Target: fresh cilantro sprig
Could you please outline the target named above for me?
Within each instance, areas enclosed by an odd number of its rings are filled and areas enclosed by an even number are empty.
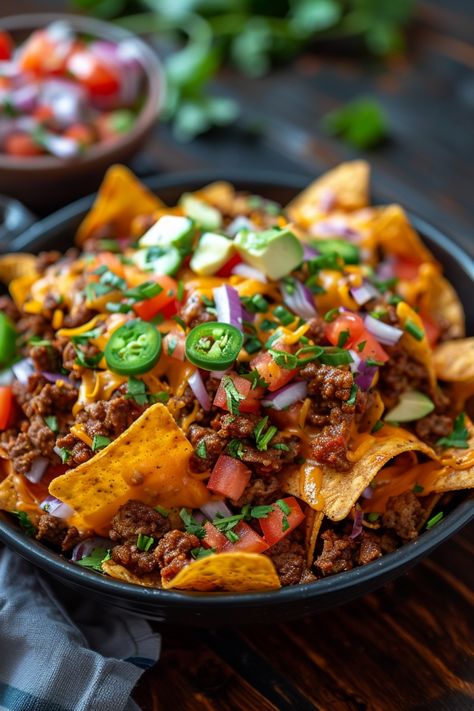
[[[237,389],[231,377],[226,375],[222,378],[221,383],[226,394],[226,401],[227,407],[229,411],[232,415],[236,415],[240,414],[239,405],[240,402],[245,399],[245,395],[241,394]]]
[[[110,549],[106,549],[101,547],[98,547],[93,549],[89,555],[76,562],[77,564],[83,567],[94,570],[98,572],[103,572],[102,568],[102,564],[111,558],[111,554]]]
[[[453,431],[448,436],[440,438],[436,443],[439,446],[445,448],[454,448],[465,449],[469,448],[468,440],[469,436],[468,430],[465,424],[465,413],[461,412],[456,418],[454,422]]]
[[[11,512],[17,519],[24,533],[29,537],[35,536],[36,532],[36,528],[33,524],[27,513],[23,511],[15,510]]]

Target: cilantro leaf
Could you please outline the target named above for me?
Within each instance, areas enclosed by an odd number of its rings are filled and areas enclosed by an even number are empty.
[[[454,422],[453,431],[448,436],[440,438],[436,443],[439,446],[445,448],[453,447],[454,448],[465,449],[469,448],[468,440],[469,434],[467,427],[465,425],[465,413],[461,412],[456,418]]]
[[[226,401],[228,410],[231,414],[236,415],[240,414],[239,405],[240,401],[244,400],[245,398],[244,394],[239,393],[231,377],[227,375],[222,378],[221,383],[225,391],[226,395]]]
[[[31,521],[27,513],[23,511],[14,510],[10,512],[12,515],[16,516],[21,527],[23,531],[27,536],[31,537],[35,536],[36,532],[36,528]]]
[[[92,447],[91,447],[94,452],[104,448],[111,442],[110,438],[100,435],[94,435],[92,443]]]
[[[323,119],[323,126],[328,134],[341,137],[344,141],[356,148],[363,149],[371,148],[381,143],[388,136],[388,123],[384,110],[378,102],[370,98],[359,98],[327,114]]]
[[[52,431],[56,433],[59,429],[58,424],[57,417],[53,415],[43,417],[46,424]]]
[[[186,532],[194,535],[200,539],[204,538],[206,534],[204,527],[198,522],[194,518],[190,512],[186,508],[182,508],[179,514],[184,524]]]
[[[102,572],[102,563],[110,559],[110,550],[100,547],[98,547],[93,549],[89,555],[76,562],[77,564],[83,567],[94,570],[98,572]]]

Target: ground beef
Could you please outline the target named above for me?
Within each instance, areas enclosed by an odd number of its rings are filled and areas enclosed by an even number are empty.
[[[120,544],[113,547],[111,552],[112,560],[117,563],[125,567],[138,576],[152,573],[158,569],[158,562],[154,554],[154,550],[146,551],[139,550],[136,545]]]
[[[450,416],[442,414],[438,414],[434,412],[427,416],[417,421],[415,425],[415,431],[420,439],[431,444],[435,444],[437,440],[450,434],[453,428],[453,421]]]
[[[256,447],[245,445],[243,447],[240,456],[241,461],[248,465],[258,474],[265,475],[276,474],[285,466],[291,463],[300,455],[301,445],[299,438],[284,439],[285,444],[288,448],[288,451],[272,448],[271,444],[268,449],[264,451],[260,451]],[[272,440],[272,444],[283,441],[281,438],[276,437]]]
[[[274,564],[281,582],[282,586],[295,585],[299,583],[315,580],[315,576],[308,570],[306,563],[306,555],[304,547],[298,542],[286,537],[271,547],[267,554],[272,560]]]
[[[34,375],[29,378],[27,385],[22,384],[17,381],[13,384],[13,390],[18,403],[21,406],[27,417],[31,418],[35,415],[39,415],[43,416],[50,414],[56,415],[59,413],[69,413],[77,399],[77,389],[73,386],[63,381],[53,384],[46,381],[39,375]]]
[[[381,557],[383,553],[381,544],[377,536],[369,531],[364,530],[356,540],[359,544],[357,559],[357,565],[364,565],[373,561]]]
[[[346,471],[351,467],[351,463],[347,459],[347,452],[349,443],[350,431],[350,419],[343,416],[339,422],[325,426],[322,431],[311,440],[311,449],[314,457],[317,462],[328,465],[340,471]]]
[[[62,366],[69,371],[71,371],[74,376],[79,376],[80,372],[81,372],[76,363],[77,355],[76,348],[72,342],[67,342],[64,346],[62,354]],[[95,344],[88,342],[89,343],[81,344],[80,349],[85,359],[92,359],[100,353],[100,349]]]
[[[195,535],[177,530],[173,530],[165,534],[165,535],[160,541],[154,553],[161,571],[162,578],[167,581],[172,579],[181,569],[191,562],[191,550],[200,546],[199,540]]]
[[[36,535],[36,540],[44,541],[64,551],[70,550],[85,537],[89,535],[89,532],[82,534],[81,535],[75,527],[68,527],[67,523],[62,519],[44,512],[40,517],[38,523],[38,527]]]
[[[345,535],[339,535],[331,530],[327,530],[321,536],[323,543],[323,547],[322,551],[315,561],[315,565],[321,572],[324,576],[351,570],[353,566],[353,555],[357,545]]]
[[[46,340],[52,340],[54,337],[54,331],[49,320],[40,314],[23,314],[20,319],[16,323],[16,328],[18,333],[25,341],[33,336],[40,336]]]
[[[89,460],[94,454],[91,448],[81,440],[78,440],[74,435],[69,433],[56,439],[56,447],[67,450],[69,457],[67,462],[70,467],[76,466]]]
[[[213,429],[201,426],[197,424],[192,424],[187,432],[187,436],[194,448],[194,452],[191,456],[190,463],[192,469],[197,472],[202,472],[212,468],[226,445],[227,439],[216,433]]]
[[[61,260],[62,254],[58,251],[49,251],[45,252],[40,252],[36,259],[36,263],[35,265],[36,269],[39,273],[43,273],[48,267],[56,263],[60,258]]]
[[[58,372],[61,366],[61,355],[58,349],[51,345],[47,346],[43,345],[31,347],[29,353],[36,371],[41,372],[41,371]]]
[[[157,542],[170,528],[169,520],[153,508],[137,500],[130,500],[119,508],[112,520],[109,536],[111,540],[122,543],[136,543],[139,534],[153,537]]]
[[[105,436],[114,439],[128,428],[145,410],[146,406],[137,404],[135,400],[120,395],[109,400],[102,400],[95,403],[91,403],[87,404],[77,417],[77,423],[83,424],[85,430],[88,436],[92,438],[96,435]]]
[[[269,476],[263,477],[253,476],[241,496],[238,500],[231,502],[239,509],[246,504],[250,504],[254,506],[265,505],[273,503],[282,496],[281,486],[279,480],[274,476]]]
[[[96,315],[96,312],[91,310],[84,305],[86,304],[77,304],[70,313],[65,315],[63,323],[63,328],[76,328],[87,323],[89,321]]]
[[[15,322],[20,318],[20,314],[15,304],[9,296],[3,295],[0,298],[0,312],[4,313],[10,319]]]
[[[300,372],[302,378],[308,381],[308,394],[317,396],[322,400],[344,402],[349,399],[351,390],[353,383],[353,377],[350,370],[326,365],[322,365],[315,363],[309,363]]]
[[[243,414],[235,416],[227,414],[220,419],[219,426],[219,434],[223,437],[242,439],[247,438],[249,439],[253,437],[255,427],[260,420],[258,416],[251,414]]]
[[[309,328],[305,335],[309,338],[313,340],[317,344],[326,343],[327,341],[325,337],[325,330],[327,325],[323,318],[319,316],[316,316],[307,321],[307,325],[309,325]]]
[[[390,351],[390,358],[383,367],[379,369],[379,387],[385,404],[387,408],[391,408],[396,405],[400,395],[407,390],[417,390],[426,391],[428,387],[428,375],[425,367],[420,363],[409,356],[408,353],[399,346],[395,346],[386,350]]]
[[[423,509],[419,500],[412,491],[407,491],[397,496],[389,498],[387,503],[385,512],[383,516],[383,526],[388,529],[392,529],[404,542],[415,538],[418,534],[418,529],[423,519]]]
[[[378,298],[372,299],[364,305],[365,310],[370,313],[374,311],[379,313],[380,320],[390,325],[399,326],[399,320],[396,312],[396,308],[392,305],[388,304],[383,295]]]
[[[202,323],[216,320],[214,315],[210,314],[203,303],[200,294],[197,292],[192,292],[182,307],[179,314],[185,323],[192,328]]]

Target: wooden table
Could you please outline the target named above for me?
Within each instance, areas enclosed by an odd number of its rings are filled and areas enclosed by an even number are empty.
[[[474,707],[473,525],[408,574],[386,588],[339,609],[300,621],[268,627],[210,630],[163,628],[163,653],[158,666],[145,674],[135,694],[144,710],[163,711],[304,709],[398,711],[465,711]],[[320,119],[325,112],[356,96],[376,95],[390,116],[391,140],[369,156],[374,169],[374,186],[381,199],[398,201],[439,225],[474,254],[472,237],[474,168],[474,46],[468,42],[474,37],[474,5],[468,0],[425,0],[417,3],[417,20],[410,34],[408,55],[385,64],[313,51],[264,79],[251,82],[227,69],[220,77],[216,90],[239,98],[244,111],[237,127],[219,131],[184,146],[175,143],[167,126],[159,126],[146,149],[135,161],[134,169],[143,174],[178,170],[244,168],[311,174],[358,154],[344,145],[321,134]],[[64,10],[68,5],[60,0],[2,0],[0,15],[40,10]]]

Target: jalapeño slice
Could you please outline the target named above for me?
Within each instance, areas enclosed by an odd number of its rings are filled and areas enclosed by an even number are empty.
[[[139,318],[126,323],[113,332],[105,348],[104,354],[109,369],[119,374],[126,375],[134,375],[147,372],[154,366],[160,357],[162,341],[161,335],[154,325]]]
[[[197,326],[191,330],[186,339],[186,357],[190,362],[199,367],[208,370],[225,370],[233,364],[243,346],[243,333],[233,326],[229,324],[217,322],[208,322]]]

